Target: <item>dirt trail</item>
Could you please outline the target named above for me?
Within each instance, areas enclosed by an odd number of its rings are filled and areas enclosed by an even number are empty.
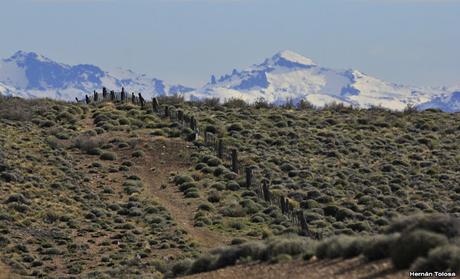
[[[140,131],[136,149],[141,149],[145,152],[145,156],[134,160],[131,155],[132,150],[115,150],[118,154],[120,159],[128,159],[137,163],[131,169],[130,173],[139,176],[146,186],[144,193],[148,194],[157,199],[159,203],[167,209],[180,228],[184,229],[192,240],[196,242],[201,250],[206,250],[229,244],[230,240],[228,237],[217,232],[212,231],[207,228],[195,227],[193,218],[199,204],[198,201],[191,199],[185,199],[182,194],[170,180],[170,173],[179,173],[187,170],[190,166],[187,155],[190,151],[191,145],[183,140],[158,137],[154,138],[147,133],[150,131]],[[90,111],[86,118],[82,120],[85,130],[90,130],[95,128]],[[112,135],[121,138],[126,137],[127,133],[121,133],[117,132]],[[104,137],[109,137],[106,133]]]
[[[190,237],[198,243],[202,248],[207,249],[214,248],[226,244],[225,237],[216,232],[211,231],[207,228],[195,227],[193,218],[198,205],[197,200],[188,199],[184,199],[183,195],[170,180],[170,173],[179,173],[188,169],[190,165],[187,161],[187,154],[191,147],[185,141],[174,139],[160,138],[156,138],[145,142],[148,146],[145,157],[140,161],[136,161],[136,167],[133,168],[133,173],[139,176],[146,184],[148,192],[158,199],[159,203],[163,205],[171,214],[180,227],[187,231]]]
[[[325,278],[344,279],[353,279],[390,278],[399,279],[408,278],[409,273],[406,271],[397,271],[393,269],[390,260],[385,260],[369,263],[360,258],[356,258],[345,260],[314,260],[309,262],[299,261],[285,262],[272,265],[264,264],[259,264],[239,265],[226,268],[211,272],[182,277],[185,279],[229,279],[240,278],[263,279],[277,279],[281,278],[298,279],[321,279]]]

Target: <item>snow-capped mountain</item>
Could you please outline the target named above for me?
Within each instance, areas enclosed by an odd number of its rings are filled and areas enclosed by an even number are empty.
[[[400,85],[384,81],[355,70],[339,70],[321,67],[310,59],[290,51],[282,51],[261,63],[240,71],[236,70],[219,78],[212,76],[211,81],[197,90],[181,85],[173,85],[161,80],[128,70],[118,69],[109,72],[92,65],[80,65],[72,66],[55,62],[41,55],[19,51],[11,57],[0,61],[0,94],[27,97],[45,97],[68,100],[72,100],[76,97],[80,98],[96,90],[100,91],[103,86],[117,90],[124,86],[128,92],[142,92],[146,98],[156,95],[165,95],[182,94],[187,99],[196,99],[217,97],[223,101],[233,98],[239,98],[251,103],[262,98],[271,103],[281,104],[291,100],[294,104],[304,99],[319,107],[334,102],[364,108],[379,106],[395,110],[401,110],[412,104],[422,109],[437,108],[451,112],[460,111],[460,88],[426,88]]]
[[[439,109],[446,112],[460,112],[460,88],[452,88],[447,90],[449,92],[453,92],[451,93],[441,94],[440,96],[436,96],[431,100],[425,103],[418,105],[418,108],[422,110],[433,108]]]
[[[191,98],[218,97],[222,100],[232,98],[240,98],[250,102],[262,98],[271,103],[280,104],[289,100],[295,103],[303,99],[317,106],[322,106],[326,104],[335,102],[365,108],[373,106],[379,106],[396,110],[401,110],[409,105],[416,105],[428,102],[448,92],[441,89],[412,87],[399,85],[383,81],[354,70],[338,70],[321,67],[311,60],[291,51],[284,51],[278,53],[271,58],[258,65],[254,65],[243,71],[233,70],[232,74],[224,75],[218,79],[213,77],[211,81],[202,88],[189,93]],[[448,108],[451,104],[445,104]]]
[[[146,97],[150,97],[154,95],[161,95],[182,94],[193,90],[191,88],[180,85],[172,85],[158,79],[135,73],[129,70],[118,69],[112,72],[105,71],[94,65],[78,65],[72,66],[55,62],[50,59],[36,53],[19,51],[9,58],[0,61],[0,92],[4,95],[11,95],[25,97],[46,97],[67,100],[72,100],[76,97],[80,98],[96,90],[100,91],[102,87],[119,90],[123,86],[130,92],[142,92]]]

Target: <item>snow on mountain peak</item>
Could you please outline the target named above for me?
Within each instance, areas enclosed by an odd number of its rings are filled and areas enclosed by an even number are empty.
[[[42,55],[38,54],[34,52],[29,52],[21,51],[22,50],[18,51],[9,58],[4,61],[9,62],[16,62],[23,63],[27,60],[34,60],[42,62],[53,62],[52,60]]]
[[[89,94],[104,87],[117,90],[124,86],[129,92],[141,92],[148,98],[157,95],[183,94],[186,99],[213,98],[217,97],[223,101],[233,98],[240,98],[248,102],[253,102],[261,98],[275,104],[281,104],[287,101],[298,102],[305,99],[316,106],[322,106],[334,102],[365,108],[376,106],[402,111],[407,105],[416,105],[420,108],[440,108],[446,111],[460,111],[460,88],[421,88],[390,83],[354,70],[338,70],[321,67],[310,59],[291,51],[282,51],[260,63],[241,71],[235,70],[219,78],[213,77],[211,82],[198,89],[191,88],[180,85],[172,85],[161,80],[127,70],[119,69],[112,71],[105,71],[94,65],[77,65],[73,66],[59,63],[33,52],[18,51],[8,59],[0,60],[0,94],[27,97],[44,97],[69,100]]]
[[[286,62],[289,62],[293,64],[308,66],[316,66],[316,63],[312,60],[299,54],[292,51],[286,50],[285,51],[281,51],[276,54],[272,57],[272,59],[275,63],[276,64],[286,64]]]
[[[56,62],[46,57],[33,52],[18,51],[8,59],[0,59],[0,92],[4,95],[12,95],[26,97],[44,97],[69,100],[73,100],[76,97],[80,98],[86,94],[90,94],[95,90],[100,90],[102,87],[117,90],[124,86],[128,91],[142,92],[145,97],[151,97],[155,95],[159,95],[181,94],[181,93],[190,91],[193,89],[180,85],[172,85],[157,79],[143,75],[137,74],[130,70],[125,70],[119,69],[112,72],[105,71],[96,66],[87,64],[74,65],[69,65]]]
[[[333,102],[364,108],[379,106],[396,110],[402,110],[408,105],[425,103],[442,93],[449,92],[445,90],[438,90],[431,88],[422,88],[400,85],[384,81],[355,70],[341,70],[325,68],[318,65],[310,59],[291,51],[282,51],[267,59],[263,63],[254,65],[243,71],[233,71],[231,75],[227,74],[218,80],[190,93],[190,99],[216,97],[223,101],[233,98],[240,98],[248,102],[253,102],[261,98],[271,103],[282,104],[287,101],[298,102],[305,99],[316,106],[320,107]]]

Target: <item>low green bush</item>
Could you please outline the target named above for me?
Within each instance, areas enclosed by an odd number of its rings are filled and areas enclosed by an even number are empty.
[[[460,247],[451,245],[444,245],[436,248],[430,251],[427,257],[423,257],[416,260],[410,269],[419,272],[435,272],[433,271],[442,272],[453,272],[458,274],[460,271]]]
[[[100,159],[103,160],[113,161],[117,159],[117,157],[115,153],[111,152],[105,152],[100,155]]]
[[[398,234],[392,234],[388,235],[380,235],[372,237],[367,244],[363,251],[363,255],[370,261],[374,261],[390,257],[392,248],[401,235]]]
[[[134,157],[139,158],[144,156],[145,155],[144,151],[140,150],[137,150],[133,152],[132,155]]]
[[[329,239],[325,240],[318,244],[316,251],[316,256],[320,259],[326,259],[324,258],[332,259],[336,258],[345,257],[346,253],[345,253],[354,242],[353,238],[349,236],[336,236]]]
[[[427,255],[431,249],[444,245],[448,243],[447,237],[443,235],[423,230],[416,230],[403,234],[394,244],[391,253],[391,258],[394,266],[399,269],[409,268],[412,263],[419,257],[423,257]]]

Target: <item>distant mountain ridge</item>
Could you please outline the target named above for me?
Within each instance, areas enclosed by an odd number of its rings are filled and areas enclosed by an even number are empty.
[[[215,81],[207,84],[201,88],[189,93],[192,98],[217,97],[221,99],[240,98],[250,102],[262,98],[271,103],[280,104],[290,101],[296,103],[304,99],[317,106],[322,106],[334,102],[364,108],[379,106],[396,110],[402,110],[409,105],[419,105],[428,108],[433,107],[456,111],[460,108],[452,108],[450,104],[445,102],[446,98],[442,99],[435,99],[441,96],[448,96],[452,92],[444,88],[427,88],[398,85],[369,76],[356,70],[340,70],[325,68],[318,65],[310,59],[290,51],[284,51],[276,54],[271,58],[267,59],[261,64],[254,65],[242,71],[234,71],[230,74],[225,75]]]
[[[122,87],[129,88],[130,91],[141,92],[147,96],[162,95],[182,94],[192,90],[192,88],[180,85],[172,85],[162,80],[135,73],[133,71],[120,69],[111,72],[105,71],[96,66],[84,64],[72,66],[55,62],[50,59],[32,52],[27,52],[19,51],[11,57],[0,61],[0,92],[6,95],[14,95],[24,97],[45,97],[68,100],[72,100],[76,97],[80,98],[89,93],[95,90],[99,90],[104,86],[108,88],[118,89]]]
[[[177,84],[170,84],[162,80],[128,70],[120,69],[107,72],[96,66],[84,64],[72,66],[56,62],[44,56],[31,52],[19,51],[7,59],[0,60],[0,93],[4,95],[14,95],[28,98],[35,97],[45,97],[68,100],[72,100],[76,97],[80,98],[95,90],[100,90],[104,86],[110,89],[119,89],[124,86],[129,92],[141,92],[148,98],[159,95],[184,95],[186,99],[196,99],[216,97],[223,101],[232,98],[240,98],[251,103],[262,98],[271,103],[282,104],[288,101],[296,103],[303,99],[319,107],[334,102],[364,108],[379,106],[395,110],[401,110],[410,105],[416,106],[422,109],[437,108],[450,112],[460,111],[460,88],[437,88],[406,86],[387,82],[352,69],[338,70],[319,66],[313,60],[291,51],[282,51],[260,63],[243,70],[234,70],[230,73],[217,78],[213,75],[210,82],[197,89]]]

